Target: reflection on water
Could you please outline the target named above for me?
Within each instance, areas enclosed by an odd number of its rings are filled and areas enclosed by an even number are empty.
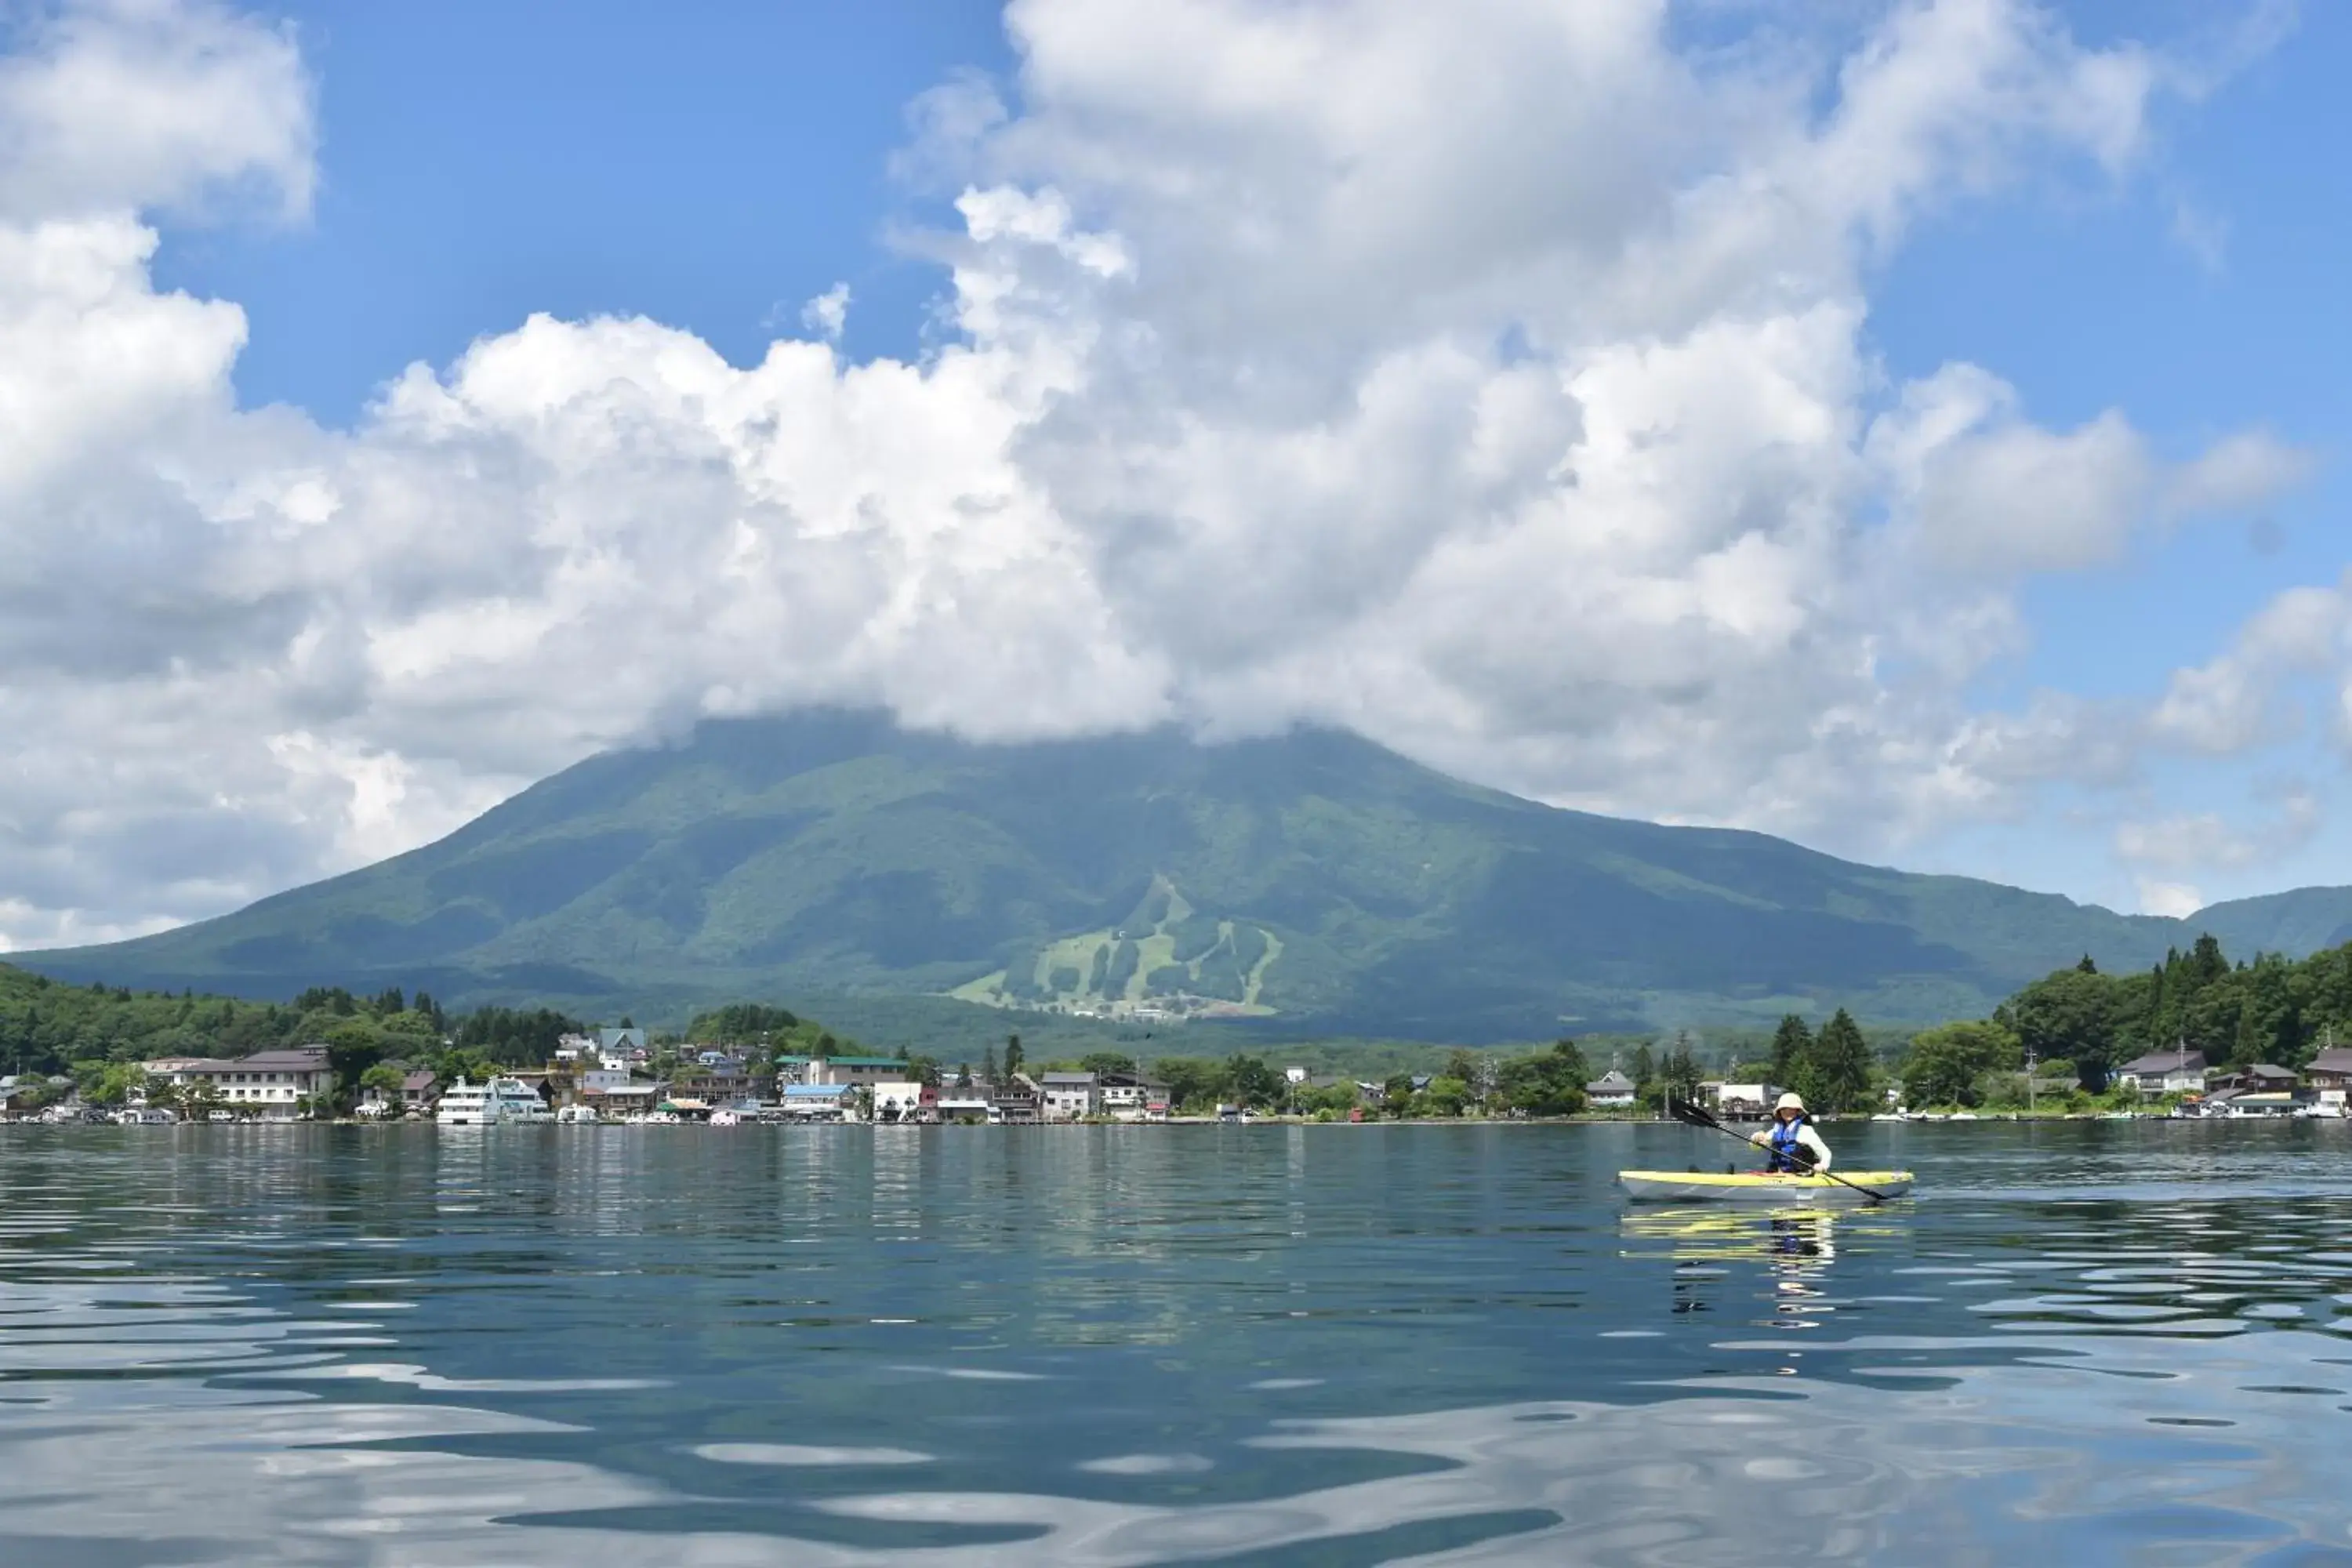
[[[2352,1511],[2339,1458],[2352,1435],[2352,1137],[2336,1128],[2000,1127],[1861,1129],[1842,1141],[1921,1172],[1920,1196],[1889,1207],[1776,1213],[1624,1206],[1613,1171],[1681,1159],[1675,1128],[935,1130],[515,1129],[454,1138],[425,1129],[0,1129],[0,1563],[1753,1563],[1763,1530],[1778,1552],[1865,1562],[2352,1562]]]

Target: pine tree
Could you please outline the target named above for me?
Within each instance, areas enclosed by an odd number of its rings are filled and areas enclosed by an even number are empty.
[[[1678,1032],[1675,1045],[1667,1057],[1663,1068],[1663,1078],[1670,1097],[1682,1100],[1694,1100],[1697,1098],[1702,1074],[1692,1050],[1687,1031]]]
[[[1835,1114],[1859,1109],[1867,1103],[1873,1087],[1874,1061],[1858,1026],[1846,1011],[1841,1007],[1821,1031],[1811,1054],[1809,1079],[1802,1089],[1810,1110],[1820,1114]]]
[[[1808,1073],[1815,1042],[1812,1035],[1801,1016],[1790,1013],[1780,1021],[1772,1042],[1771,1076],[1774,1084],[1784,1089],[1796,1086]]]

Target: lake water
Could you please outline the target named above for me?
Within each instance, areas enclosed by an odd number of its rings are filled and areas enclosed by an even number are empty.
[[[1729,1144],[1676,1127],[969,1129],[0,1129],[0,1564],[592,1564],[1626,1563],[2352,1563],[2352,1124],[1982,1124],[1837,1129],[1841,1165],[1914,1167],[1922,1191],[1902,1205],[1799,1218],[1627,1206],[1611,1181],[1622,1165],[1720,1166]]]

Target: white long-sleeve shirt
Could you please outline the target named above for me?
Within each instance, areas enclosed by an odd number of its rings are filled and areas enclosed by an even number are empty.
[[[1800,1125],[1796,1136],[1797,1143],[1813,1157],[1812,1171],[1826,1172],[1832,1168],[1832,1155],[1827,1144],[1820,1136],[1809,1121]],[[1772,1143],[1774,1129],[1769,1127],[1750,1136],[1749,1142],[1769,1149]]]

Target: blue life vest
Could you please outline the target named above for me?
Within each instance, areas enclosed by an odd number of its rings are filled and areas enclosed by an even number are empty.
[[[1770,1134],[1769,1169],[1773,1172],[1801,1173],[1811,1171],[1813,1158],[1810,1151],[1803,1150],[1799,1136],[1800,1130],[1805,1125],[1805,1119],[1800,1117],[1784,1123],[1776,1121]]]

